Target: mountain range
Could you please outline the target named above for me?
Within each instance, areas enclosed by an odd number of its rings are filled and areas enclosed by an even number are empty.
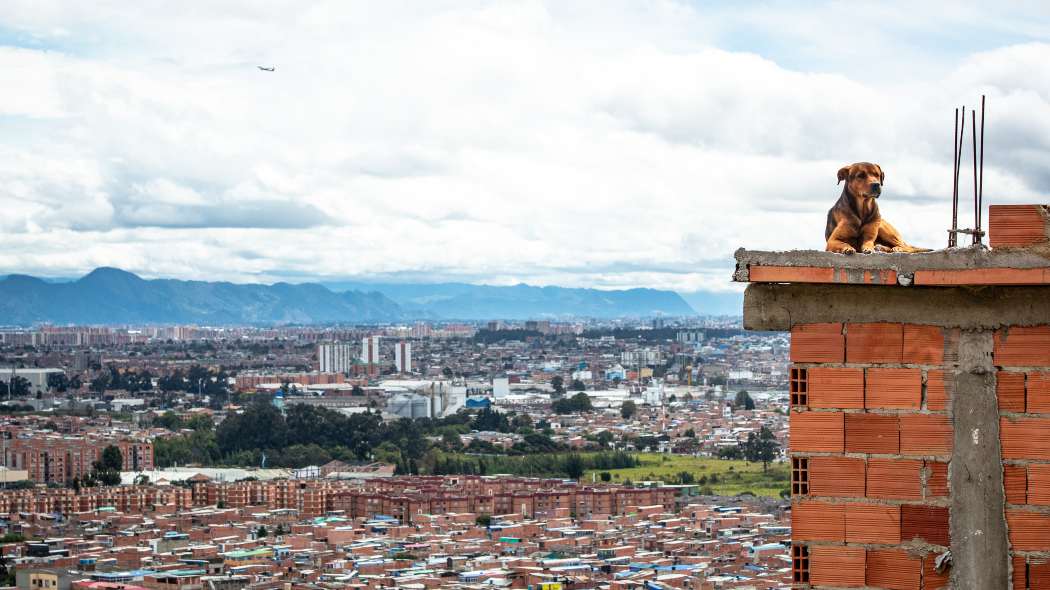
[[[364,323],[401,321],[417,319],[555,319],[572,317],[681,316],[697,314],[695,310],[676,292],[651,289],[604,290],[520,285],[502,287],[453,283],[425,284],[360,283],[246,284],[166,279],[145,279],[121,269],[102,267],[76,280],[59,281],[14,274],[0,279],[0,325],[29,325],[40,322],[90,324],[159,323],[192,323],[210,325],[294,323]]]

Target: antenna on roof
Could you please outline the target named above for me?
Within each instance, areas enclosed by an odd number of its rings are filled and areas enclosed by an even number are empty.
[[[959,177],[961,170],[961,162],[966,126],[966,109],[965,105],[961,107],[961,118],[959,109],[955,109],[955,131],[953,135],[953,165],[952,226],[948,231],[949,235],[948,248],[958,247],[958,234],[968,234],[972,236],[972,245],[978,245],[982,244],[985,233],[982,228],[983,194],[983,163],[985,96],[981,97],[980,153],[980,162],[978,162],[978,141],[977,132],[976,109],[971,109],[971,127],[973,158],[974,200],[974,224],[973,229],[959,229],[958,224],[958,211],[960,187],[959,182]]]

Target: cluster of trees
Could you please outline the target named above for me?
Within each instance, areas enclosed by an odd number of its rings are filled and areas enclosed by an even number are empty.
[[[763,472],[767,471],[770,463],[777,458],[780,446],[775,436],[768,427],[763,426],[759,433],[750,432],[747,441],[740,443],[735,447],[728,447],[720,450],[718,454],[720,458],[729,459],[744,459],[750,462],[763,464]]]
[[[153,390],[153,376],[149,370],[135,371],[121,371],[115,364],[111,364],[90,382],[90,390],[100,394],[108,390],[125,390],[132,393]]]
[[[455,473],[476,473],[481,460],[492,461],[491,456],[519,456],[565,454],[569,449],[567,445],[553,441],[547,421],[534,424],[527,415],[505,414],[486,408],[474,414],[460,413],[441,419],[404,419],[385,423],[378,413],[366,412],[347,416],[329,409],[300,404],[289,405],[283,413],[265,398],[257,398],[240,414],[229,415],[217,428],[204,416],[182,419],[170,412],[156,418],[154,424],[174,431],[191,430],[178,436],[157,438],[154,442],[154,462],[161,467],[192,463],[260,466],[285,467],[323,464],[335,459],[346,461],[381,461],[396,464],[400,473],[435,473],[434,469]],[[520,434],[523,438],[508,449],[476,438],[464,446],[459,436],[472,431],[491,431]],[[465,461],[462,467],[439,466],[435,457],[443,453],[452,456],[463,454],[482,456]],[[556,469],[548,469],[549,473],[564,473]]]
[[[583,413],[592,411],[593,407],[589,397],[582,391],[570,397],[558,399],[552,403],[552,411],[560,415],[576,413]]]
[[[153,423],[154,426],[166,428],[173,431],[185,429],[198,430],[211,430],[214,426],[214,422],[210,416],[204,413],[185,418],[181,418],[173,412],[169,410],[163,414],[154,418]]]
[[[423,465],[429,474],[459,474],[484,475],[497,473],[530,476],[564,477],[578,479],[588,470],[605,470],[635,467],[640,465],[639,459],[629,453],[619,451],[615,452],[585,453],[558,453],[536,454],[521,456],[481,456],[440,454],[433,459],[433,465]]]
[[[0,396],[6,396],[22,398],[29,397],[31,390],[31,384],[26,378],[15,375],[8,382],[0,381]]]
[[[65,373],[61,372],[55,373],[49,373],[47,377],[47,384],[49,389],[60,393],[64,393],[70,390],[79,390],[82,386],[80,375],[75,375],[71,378],[67,377]]]

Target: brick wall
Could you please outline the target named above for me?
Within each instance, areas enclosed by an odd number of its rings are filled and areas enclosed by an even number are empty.
[[[835,324],[803,324],[792,329],[790,450],[792,466],[793,571],[796,583],[816,587],[842,588],[859,587],[901,590],[947,588],[947,575],[935,572],[934,561],[949,545],[948,462],[952,455],[953,433],[947,410],[950,396],[945,387],[945,362],[952,362],[951,346],[958,336],[951,331],[929,326],[882,323]]]
[[[997,395],[1000,413],[1000,437],[1004,468],[1004,485],[1007,505],[1006,514],[1013,567],[1013,589],[1050,589],[1050,347],[1050,327],[1003,329],[996,332],[993,356],[997,370]]]

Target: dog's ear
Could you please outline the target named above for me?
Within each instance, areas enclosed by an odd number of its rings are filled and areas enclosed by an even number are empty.
[[[885,175],[883,171],[879,165],[878,170],[879,168],[880,180],[880,184],[884,184]]]
[[[838,180],[837,184],[848,178],[851,166],[844,166],[838,170],[837,176]]]

